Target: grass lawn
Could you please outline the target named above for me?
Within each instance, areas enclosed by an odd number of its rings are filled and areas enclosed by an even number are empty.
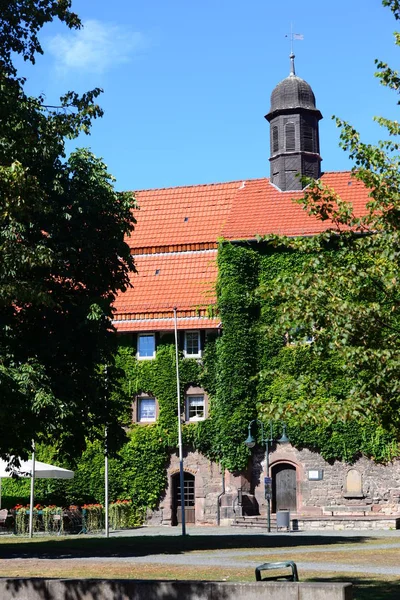
[[[99,537],[80,536],[32,539],[0,536],[0,576],[96,578],[179,579],[213,580],[222,581],[254,581],[254,568],[265,561],[293,560],[297,563],[314,563],[321,565],[321,571],[314,567],[309,570],[299,567],[300,581],[350,581],[355,585],[354,600],[400,600],[400,577],[369,574],[368,567],[400,567],[400,538],[338,537],[324,537],[312,535],[306,537],[253,535],[199,536],[189,534],[186,538],[167,536],[137,536],[113,538],[107,539]],[[174,564],[174,558],[179,557],[190,557],[191,565]],[[355,565],[358,573],[340,572],[340,566]],[[339,564],[339,570],[331,572],[322,569],[328,563]],[[142,559],[151,554],[153,562],[134,563],[134,556]],[[247,563],[242,567],[222,564],[230,561]],[[376,548],[376,544],[386,544],[389,548]],[[157,563],[157,555],[168,564]],[[200,564],[208,557],[210,565]]]

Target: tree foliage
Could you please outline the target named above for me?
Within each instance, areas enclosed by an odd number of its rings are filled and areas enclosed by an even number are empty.
[[[400,326],[400,218],[399,123],[382,117],[374,118],[386,131],[389,137],[375,146],[362,141],[360,135],[349,123],[335,118],[340,131],[340,144],[353,161],[352,178],[362,182],[369,192],[369,200],[363,214],[355,214],[351,205],[345,202],[320,181],[308,181],[309,185],[301,202],[308,213],[327,223],[327,232],[309,239],[289,239],[276,236],[267,239],[277,247],[294,249],[304,257],[304,269],[293,278],[288,274],[281,274],[264,289],[264,295],[271,294],[280,308],[278,324],[280,331],[294,331],[294,342],[310,335],[314,340],[310,352],[322,359],[333,353],[338,357],[341,370],[351,384],[346,394],[335,402],[316,403],[312,393],[304,406],[286,406],[283,412],[300,423],[310,419],[331,422],[349,418],[367,417],[384,426],[399,424],[400,362],[399,342]],[[399,74],[382,61],[376,60],[377,76],[381,83],[398,94],[400,87]],[[384,0],[383,5],[389,7],[396,19],[400,19],[400,6],[396,0]],[[313,377],[314,389],[321,378],[316,372]],[[271,415],[278,407],[277,401],[270,404]],[[400,35],[395,33],[395,43],[400,46]]]
[[[36,54],[43,52],[37,35],[44,24],[58,18],[71,28],[80,28],[80,20],[70,9],[71,1],[32,0],[28,1],[9,0],[0,5],[0,374],[0,454],[26,455],[32,440],[53,440],[70,455],[78,454],[84,445],[84,437],[106,420],[106,412],[110,412],[110,426],[117,423],[112,407],[104,408],[104,379],[98,365],[112,362],[114,332],[111,325],[112,303],[118,291],[125,290],[129,284],[128,275],[134,266],[123,237],[133,229],[132,197],[115,193],[112,179],[103,162],[87,150],[77,150],[66,159],[64,139],[77,137],[81,132],[89,133],[91,120],[103,114],[96,102],[101,90],[97,88],[82,95],[70,91],[61,98],[59,107],[47,107],[43,96],[31,97],[25,93],[25,80],[18,76],[13,60],[15,53],[34,64]]]

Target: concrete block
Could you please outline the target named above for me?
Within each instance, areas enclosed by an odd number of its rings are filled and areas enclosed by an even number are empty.
[[[299,587],[299,593],[298,600],[353,600],[352,588],[352,584],[348,583],[335,583],[331,582],[324,585],[320,583],[302,583]]]
[[[277,600],[345,600],[352,600],[352,585],[347,583],[313,583],[271,582],[235,583],[225,582],[141,580],[57,579],[31,578],[0,579],[0,600],[176,600],[180,598],[190,598],[190,600]]]

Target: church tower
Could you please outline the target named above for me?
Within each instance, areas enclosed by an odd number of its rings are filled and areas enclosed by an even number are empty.
[[[294,57],[293,52],[290,56],[291,64],[291,70],[290,75],[276,86],[271,95],[271,107],[269,113],[264,117],[270,122],[270,181],[282,191],[290,191],[301,190],[303,186],[300,177],[307,176],[316,179],[321,175],[321,160],[319,144],[319,130],[318,123],[322,116],[315,104],[315,97],[310,85],[295,74]]]

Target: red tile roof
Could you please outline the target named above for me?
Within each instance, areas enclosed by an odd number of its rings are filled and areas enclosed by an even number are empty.
[[[292,201],[303,197],[304,192],[281,192],[266,179],[245,181],[241,188],[237,190],[230,213],[222,232],[223,237],[230,240],[254,238],[255,234],[264,235],[272,233],[290,236],[297,236],[321,233],[329,227],[329,222],[319,220],[308,215],[301,205]],[[352,202],[354,210],[359,214],[363,211],[368,200],[368,192],[361,182],[351,177],[349,172],[340,172],[338,173],[327,173],[322,176],[323,183],[332,188],[343,200]]]
[[[127,241],[135,258],[138,273],[131,276],[133,287],[118,297],[115,303],[116,321],[119,330],[149,330],[173,328],[171,309],[175,306],[179,309],[178,315],[187,321],[179,320],[180,328],[215,327],[217,320],[206,318],[206,307],[215,303],[216,264],[217,240],[222,237],[228,240],[253,239],[257,234],[262,235],[273,233],[292,236],[311,235],[324,231],[329,227],[329,222],[310,217],[293,199],[301,198],[304,192],[282,192],[270,183],[268,178],[253,180],[141,191],[135,193],[139,208],[136,213],[137,224],[132,235]],[[333,189],[342,199],[353,203],[354,211],[359,214],[364,211],[368,198],[368,192],[360,182],[351,177],[350,172],[327,172],[322,177],[322,181]]]
[[[137,273],[130,276],[133,287],[117,297],[114,305],[116,312],[116,320],[133,320],[150,318],[171,318],[174,306],[179,309],[178,316],[193,317],[200,316],[204,318],[210,305],[215,304],[215,283],[217,275],[217,250],[208,250],[204,251],[142,255],[135,257],[135,262]]]
[[[137,249],[188,244],[215,243],[221,235],[227,239],[254,238],[255,234],[278,233],[289,235],[301,235],[305,233],[316,233],[325,230],[328,225],[308,216],[301,206],[294,204],[291,199],[302,198],[303,192],[282,192],[270,183],[268,178],[245,181],[149,190],[135,192],[139,209],[136,214],[137,224],[131,238],[127,240],[135,254]],[[364,206],[369,195],[361,183],[351,177],[350,172],[329,172],[322,175],[322,181],[333,188],[345,200],[352,201],[356,209]]]
[[[136,198],[139,208],[136,215],[137,221],[133,235],[128,240],[129,245],[133,248],[164,246],[193,243],[216,242],[229,215],[235,193],[240,184],[239,182],[149,190],[136,192]]]

